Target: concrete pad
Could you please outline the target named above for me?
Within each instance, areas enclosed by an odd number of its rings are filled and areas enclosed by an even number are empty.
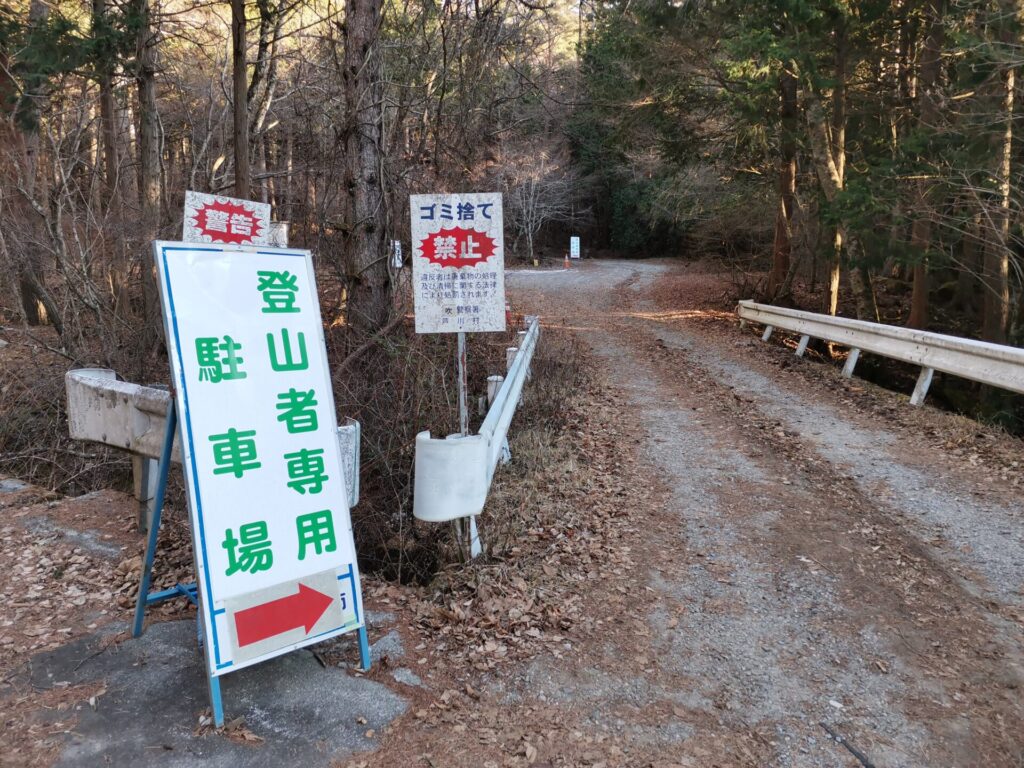
[[[337,668],[324,668],[309,651],[301,650],[221,678],[226,721],[244,716],[246,727],[265,741],[243,745],[216,733],[194,734],[208,700],[202,657],[197,648],[195,623],[188,621],[156,623],[142,637],[98,653],[102,636],[97,634],[51,652],[36,655],[32,661],[32,684],[44,689],[65,681],[72,684],[104,681],[107,691],[97,699],[95,711],[85,701],[76,712],[78,722],[56,764],[60,768],[92,768],[98,765],[174,768],[191,768],[201,761],[204,768],[279,768],[286,765],[327,766],[356,752],[374,750],[377,742],[364,734],[371,728],[378,732],[406,710],[407,702],[384,686]]]

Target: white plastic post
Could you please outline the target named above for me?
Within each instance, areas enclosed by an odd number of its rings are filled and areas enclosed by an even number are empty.
[[[810,335],[802,335],[796,350],[794,354],[798,357],[802,357],[806,351],[810,339]]]
[[[859,358],[860,353],[860,349],[856,348],[851,348],[847,359],[842,370],[842,376],[846,378],[852,378],[854,370]]]
[[[510,370],[514,362],[516,354],[518,353],[518,347],[508,347],[506,350],[506,371]]]
[[[926,367],[922,367],[914,390],[910,400],[911,405],[920,406],[923,402],[926,396],[932,380],[934,369]]]
[[[762,341],[767,342],[770,338],[774,329],[771,325],[766,326],[762,336]]]

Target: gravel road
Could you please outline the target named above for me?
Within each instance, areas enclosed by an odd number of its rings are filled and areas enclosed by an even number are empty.
[[[720,287],[694,267],[658,261],[592,261],[565,271],[510,272],[509,291],[525,312],[541,314],[546,325],[574,328],[593,351],[603,376],[622,396],[622,416],[641,425],[648,482],[664,486],[663,509],[636,511],[650,516],[633,589],[656,599],[643,602],[645,630],[614,638],[570,664],[538,661],[515,679],[500,682],[507,695],[576,702],[592,725],[708,765],[727,754],[780,766],[1024,766],[1021,702],[1024,538],[1019,488],[935,447],[935,432],[962,426],[962,418],[936,412],[932,435],[895,426],[885,409],[910,407],[904,397],[808,370],[826,367],[760,341],[721,312]],[[668,701],[677,722],[651,729],[643,713]],[[622,672],[623,658],[643,658],[639,672]]]

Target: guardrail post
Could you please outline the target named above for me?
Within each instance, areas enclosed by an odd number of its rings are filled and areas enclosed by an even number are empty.
[[[934,369],[927,367],[922,367],[914,390],[909,402],[914,406],[918,406],[922,404],[926,396],[932,380]]]
[[[487,383],[487,401],[488,409],[492,405],[506,377],[496,375],[488,376]],[[507,463],[512,459],[507,437],[503,441],[501,452],[501,459],[502,465]]]
[[[806,351],[810,339],[810,335],[802,335],[797,347],[795,354],[798,357],[802,357]]]
[[[514,362],[516,355],[518,352],[518,347],[508,347],[506,350],[506,371],[510,370]]]
[[[527,331],[518,331],[517,333],[519,349],[523,347],[526,341]],[[530,368],[531,367],[527,367],[526,374],[526,380],[528,381],[532,379],[532,372]]]
[[[767,325],[762,335],[762,341],[768,342],[770,338],[774,329],[772,325]]]
[[[487,406],[490,407],[493,403],[496,396],[504,380],[504,377],[499,375],[493,375],[487,377]]]
[[[852,378],[854,370],[859,358],[860,353],[860,349],[856,348],[851,348],[846,361],[842,370],[842,376],[846,378]]]
[[[139,527],[140,532],[147,532],[152,524],[155,505],[155,499],[159,477],[158,472],[158,460],[134,454],[130,457],[132,461],[133,487],[134,496],[138,503]]]

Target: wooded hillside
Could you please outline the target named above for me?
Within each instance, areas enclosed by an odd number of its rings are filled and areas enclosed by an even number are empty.
[[[570,125],[580,165],[606,194],[595,196],[608,241],[617,249],[674,250],[685,243],[684,254],[760,255],[751,265],[762,298],[792,302],[794,281],[827,286],[827,296],[816,309],[835,313],[848,292],[853,313],[864,319],[878,319],[877,291],[894,294],[899,308],[882,319],[922,328],[933,326],[1000,342],[1021,340],[1020,141],[1016,127],[1021,53],[1020,4],[1010,1],[796,2],[612,3],[595,6],[580,67],[585,96]]]
[[[407,195],[432,189],[501,188],[510,193],[512,229],[531,238],[548,214],[526,191],[537,173],[563,175],[556,142],[536,140],[559,132],[540,92],[557,93],[571,49],[558,11],[503,1],[481,4],[292,2],[212,3],[143,0],[52,3],[36,0],[5,8],[0,17],[0,87],[4,110],[0,191],[1,315],[7,322],[52,323],[67,354],[91,356],[137,376],[157,336],[149,241],[180,238],[183,194],[187,188],[271,202],[275,218],[290,223],[292,244],[311,248],[341,281],[345,321],[368,332],[384,326],[390,317],[392,281],[385,259],[392,238],[408,240]],[[135,353],[126,361],[113,353],[127,344]],[[104,342],[97,351],[89,341],[98,335]]]

